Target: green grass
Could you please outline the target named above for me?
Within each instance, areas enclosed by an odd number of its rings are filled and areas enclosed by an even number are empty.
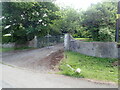
[[[6,52],[16,50],[20,50],[29,49],[33,49],[33,47],[21,47],[19,48],[0,48],[0,52]]]
[[[117,84],[118,80],[118,68],[116,66],[112,66],[112,63],[115,61],[117,61],[117,59],[103,58],[94,57],[90,56],[83,55],[75,52],[70,51],[66,51],[65,54],[66,59],[65,57],[64,60],[62,60],[59,67],[61,71],[60,70],[60,74],[62,74],[75,77],[80,77],[92,79],[97,80],[109,81],[116,82]],[[81,69],[81,73],[80,74],[76,73],[70,69],[70,68],[65,65],[68,64],[73,68],[75,69],[79,68]]]
[[[0,48],[0,52],[5,52],[14,50],[14,48]]]
[[[90,38],[74,38],[75,40],[86,41],[94,41]]]

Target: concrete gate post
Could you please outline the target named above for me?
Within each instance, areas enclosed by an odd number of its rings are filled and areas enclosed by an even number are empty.
[[[27,46],[37,48],[37,36],[35,36],[33,40],[29,41],[29,45]]]
[[[37,36],[35,36],[34,39],[34,47],[37,48]]]
[[[70,41],[71,37],[70,39],[70,34],[66,33],[68,34],[65,34],[64,39],[64,49],[66,50],[70,50]]]

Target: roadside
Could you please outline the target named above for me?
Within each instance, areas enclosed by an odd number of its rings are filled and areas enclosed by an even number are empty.
[[[6,87],[10,87],[25,88],[117,88],[117,85],[109,83],[103,83],[92,81],[92,83],[90,79],[78,78],[68,77],[63,75],[55,74],[57,70],[54,66],[59,63],[59,62],[63,57],[63,44],[59,44],[59,45],[52,46],[48,48],[46,47],[41,49],[25,50],[21,51],[7,52],[3,53],[2,58],[3,61],[1,62],[4,64],[0,64],[0,66],[3,66],[2,71],[3,69],[2,76],[3,74],[3,79],[0,81],[2,81],[4,85],[2,86]]]
[[[97,81],[109,83],[109,82],[112,83],[116,83],[117,85],[118,81],[118,61],[117,59],[107,58],[102,58],[89,56],[85,55],[75,52],[69,51],[65,51],[64,54],[65,52],[65,56],[64,60],[61,61],[60,66],[60,71],[61,69],[60,73],[66,75],[74,77],[82,77],[86,78],[93,79],[92,81],[95,81],[93,80]],[[75,69],[76,70],[78,68],[82,69],[81,70],[81,72],[79,73],[77,73],[73,70],[71,68]],[[70,68],[66,65],[70,65],[72,67]]]
[[[2,65],[2,73],[3,77],[2,78],[3,84],[3,88],[117,88],[117,86],[116,85],[106,84],[95,83],[85,80],[78,78],[66,77],[68,76],[53,74],[43,73],[30,71],[28,70],[24,70],[16,68],[10,67],[6,65],[4,65],[0,64],[0,66]]]

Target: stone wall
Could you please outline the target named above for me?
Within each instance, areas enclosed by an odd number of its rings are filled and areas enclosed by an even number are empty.
[[[0,47],[7,48],[13,48],[15,45],[15,43],[7,43],[5,44],[0,44]]]
[[[29,41],[28,44],[24,45],[26,44],[20,45],[18,45],[18,47],[27,46],[25,47],[29,46],[27,47],[33,47],[37,48],[37,37],[35,36],[33,40]],[[9,43],[1,44],[0,42],[0,47],[7,48],[14,48],[15,47],[15,43]]]
[[[108,58],[118,58],[118,54],[120,55],[120,50],[119,53],[118,52],[117,44],[114,42],[85,42],[77,40],[75,40],[70,36],[72,38],[69,38],[69,48],[66,50],[71,50],[76,52],[80,52],[79,53],[91,56],[99,57]]]

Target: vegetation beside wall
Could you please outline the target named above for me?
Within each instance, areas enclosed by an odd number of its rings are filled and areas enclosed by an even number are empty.
[[[74,38],[75,40],[84,41],[93,41],[92,38]]]
[[[118,60],[117,59],[103,58],[94,57],[90,56],[83,55],[75,52],[70,51],[66,51],[65,53],[65,57],[63,61],[62,60],[59,69],[60,67],[60,74],[62,74],[75,77],[79,77],[92,79],[97,80],[107,81],[116,82],[117,84],[118,80],[118,67],[114,65],[114,62]],[[71,66],[71,67],[75,69],[80,68],[81,70],[80,74],[76,73],[73,71],[68,67],[67,68],[67,64]]]
[[[86,10],[77,10],[73,8],[69,7],[64,7],[60,8],[53,2],[35,2],[37,3],[29,2],[18,2],[20,3],[12,2],[3,2],[2,5],[2,14],[4,18],[2,18],[3,23],[2,24],[0,27],[2,30],[2,36],[6,34],[11,34],[11,37],[3,37],[3,43],[6,42],[14,42],[17,44],[24,44],[29,41],[31,41],[34,37],[35,36],[45,36],[49,33],[51,35],[62,35],[65,33],[71,33],[74,38],[91,38],[95,41],[115,41],[116,16],[117,8],[117,2],[113,2],[109,1],[111,2],[105,2],[97,3],[92,5]]]

